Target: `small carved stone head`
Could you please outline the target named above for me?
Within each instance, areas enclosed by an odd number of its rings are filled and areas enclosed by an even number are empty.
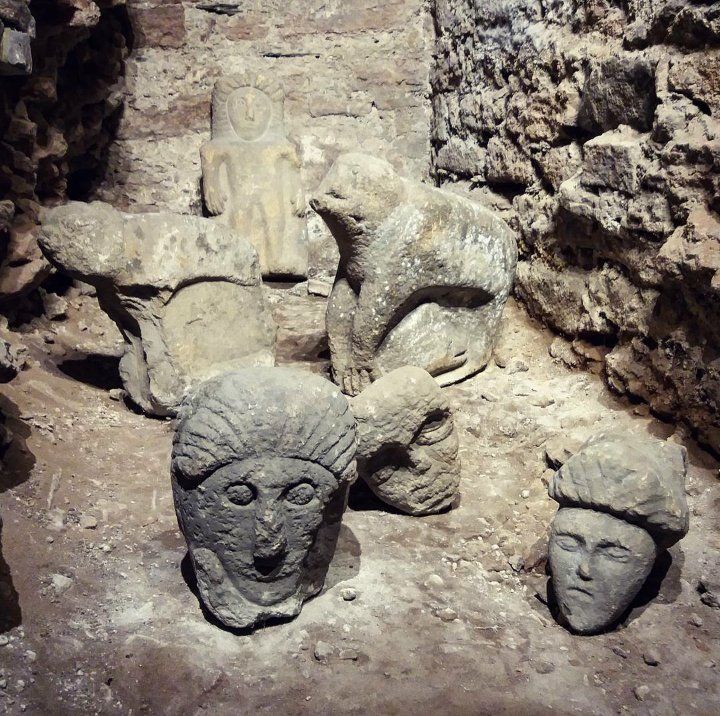
[[[370,488],[380,499],[402,511],[414,515],[426,515],[439,512],[449,507],[457,497],[460,478],[459,443],[453,416],[445,396],[435,380],[421,367],[407,366],[393,371],[374,382],[351,402],[358,426],[358,472]]]
[[[345,398],[333,384],[311,373],[281,368],[255,368],[228,374],[207,382],[184,404],[174,441],[172,457],[172,483],[177,516],[188,545],[204,604],[222,623],[235,628],[251,627],[272,617],[296,615],[304,600],[320,591],[335,548],[349,487],[356,477],[355,450],[355,422]]]
[[[551,527],[549,557],[553,586],[561,619],[574,631],[581,634],[599,633],[614,625],[627,610],[647,579],[659,553],[687,534],[689,517],[685,496],[686,454],[683,447],[654,440],[642,440],[626,434],[603,433],[590,440],[558,470],[550,484],[549,493],[560,505]]]
[[[224,76],[215,85],[212,102],[212,139],[232,139],[247,142],[255,142],[270,134],[274,136],[283,135],[283,116],[284,92],[282,88],[274,79],[252,73]]]

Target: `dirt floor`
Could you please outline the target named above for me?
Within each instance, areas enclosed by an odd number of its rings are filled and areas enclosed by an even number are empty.
[[[19,338],[28,348],[28,367],[3,389],[2,408],[15,435],[1,479],[3,600],[0,609],[0,712],[40,714],[498,714],[568,713],[711,714],[720,713],[720,610],[702,604],[697,586],[702,575],[718,575],[720,544],[718,463],[672,427],[649,416],[646,408],[613,396],[593,373],[568,370],[548,355],[553,336],[531,323],[513,304],[508,307],[496,365],[448,392],[455,407],[461,442],[462,498],[455,510],[419,519],[389,512],[360,489],[355,489],[325,590],[294,619],[246,635],[227,632],[206,620],[196,598],[172,504],[168,468],[173,422],[145,418],[118,400],[120,338],[91,297],[73,290],[66,317],[52,323],[40,318]],[[596,637],[574,637],[554,622],[545,603],[544,555],[547,525],[556,508],[546,495],[547,455],[608,426],[683,441],[690,451],[689,495],[691,531],[661,566],[620,630]],[[324,299],[303,296],[301,290],[269,289],[280,325],[281,361],[320,371],[328,369],[323,325]],[[354,588],[357,598],[345,602],[340,590]]]

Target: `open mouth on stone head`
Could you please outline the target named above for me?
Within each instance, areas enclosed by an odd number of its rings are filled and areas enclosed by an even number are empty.
[[[282,554],[270,557],[254,556],[253,561],[253,565],[257,574],[257,580],[262,582],[271,581],[279,576],[285,562],[285,554]]]

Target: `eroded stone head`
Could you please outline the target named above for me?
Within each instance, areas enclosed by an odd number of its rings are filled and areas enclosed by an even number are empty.
[[[614,625],[628,609],[648,577],[659,553],[687,534],[689,517],[684,491],[686,456],[684,448],[655,440],[640,439],[623,433],[603,433],[590,440],[555,473],[548,492],[560,505],[551,527],[549,558],[553,586],[561,619],[574,631],[584,634],[598,633]]]
[[[361,224],[366,229],[371,229],[382,221],[387,215],[387,207],[401,203],[405,193],[403,181],[389,162],[362,153],[347,153],[338,157],[324,178],[310,202],[311,206],[327,222],[340,222],[345,230],[352,236]],[[342,233],[333,232],[337,241],[342,239]]]
[[[449,404],[436,382],[424,369],[408,366],[391,372],[373,383],[351,402],[358,425],[358,462],[359,474],[380,499],[404,512],[415,515],[425,515],[439,512],[451,505],[457,496],[460,477],[460,463],[458,457],[458,438]]]
[[[196,571],[201,596],[208,609],[226,625],[239,628],[251,627],[272,617],[296,615],[304,600],[320,591],[335,547],[350,485],[355,478],[355,423],[346,400],[331,383],[313,374],[281,368],[258,368],[231,373],[204,384],[184,405],[173,445],[172,480],[177,515]]]

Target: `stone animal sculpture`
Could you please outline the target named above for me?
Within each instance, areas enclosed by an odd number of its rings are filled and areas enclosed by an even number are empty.
[[[338,271],[327,309],[327,326],[334,379],[349,395],[356,395],[373,380],[405,364],[423,367],[443,385],[454,383],[480,371],[489,361],[504,304],[512,287],[518,251],[513,233],[504,221],[489,210],[461,196],[402,178],[388,162],[361,154],[340,155],[311,200],[311,206],[322,217],[337,242],[340,255]]]
[[[256,252],[230,229],[208,219],[164,213],[131,215],[121,213],[105,203],[95,202],[90,204],[72,203],[46,211],[38,242],[49,261],[65,273],[96,286],[99,305],[117,324],[126,341],[126,349],[119,366],[123,384],[131,399],[149,415],[173,416],[188,389],[214,375],[250,365],[274,365],[276,327],[264,299]]]
[[[688,530],[689,516],[685,495],[686,451],[681,446],[619,433],[602,433],[591,439],[556,472],[549,486],[549,495],[561,505],[552,522],[549,549],[549,562],[560,618],[573,631],[580,634],[595,634],[614,626],[627,610],[645,582],[659,554],[684,537]]]
[[[450,507],[458,495],[460,476],[460,462],[458,456],[458,437],[451,410],[440,387],[425,370],[411,365],[395,370],[377,380],[351,402],[357,423],[358,437],[358,474],[380,499],[401,511],[413,515],[433,514]]]
[[[188,546],[203,603],[220,622],[232,628],[250,628],[276,617],[298,615],[304,601],[321,591],[337,541],[349,487],[356,477],[356,425],[346,399],[332,383],[312,373],[284,368],[255,368],[228,374],[204,383],[183,405],[172,451],[172,487],[178,520]]]
[[[249,241],[258,251],[262,275],[269,277],[305,277],[308,270],[308,247],[306,223],[304,217],[306,205],[300,177],[300,163],[295,148],[285,135],[283,124],[284,91],[274,80],[261,75],[243,74],[221,78],[216,84],[212,100],[212,139],[201,147],[201,155],[204,198],[209,211],[238,233],[239,237]]]

